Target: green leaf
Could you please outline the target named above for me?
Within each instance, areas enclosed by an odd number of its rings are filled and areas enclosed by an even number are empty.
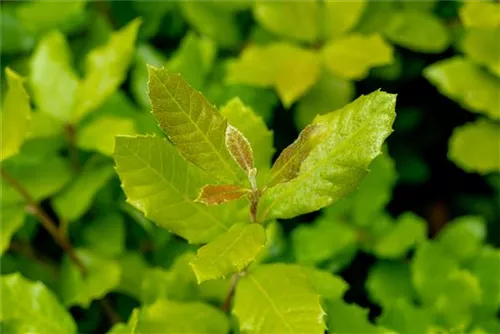
[[[334,257],[357,243],[357,235],[355,230],[351,227],[345,224],[333,221],[323,218],[312,224],[304,224],[300,225],[292,231],[292,241],[295,257],[298,263],[314,265],[319,264]],[[337,240],[334,242],[331,240]]]
[[[416,306],[404,299],[399,299],[393,301],[385,306],[381,317],[377,319],[377,324],[401,333],[431,333],[430,327],[432,326],[433,320],[432,314],[426,309],[422,309]]]
[[[78,147],[84,150],[96,151],[104,155],[111,156],[114,150],[115,141],[115,137],[119,135],[132,135],[136,134],[136,129],[134,121],[129,118],[125,118],[110,116],[104,116],[94,120],[80,129],[77,134],[76,142]]]
[[[240,272],[253,262],[266,243],[266,234],[264,228],[258,224],[236,224],[231,227],[229,231],[219,236],[206,245],[200,248],[197,253],[197,257],[190,264],[197,277],[198,283],[208,280],[224,278],[228,275]]]
[[[8,85],[8,89],[3,98],[2,110],[0,124],[2,129],[0,153],[0,160],[4,160],[19,153],[22,145],[25,139],[31,117],[31,108],[28,94],[23,86],[23,79],[14,71],[7,67],[5,71]]]
[[[459,261],[465,261],[474,258],[479,251],[481,246],[485,239],[486,235],[486,224],[485,219],[479,216],[462,216],[448,223],[443,230],[441,230],[437,239],[442,246],[449,254],[453,256]]]
[[[399,216],[395,226],[391,230],[388,234],[384,235],[381,239],[377,240],[376,244],[374,248],[374,253],[381,258],[400,258],[405,256],[410,249],[421,242],[426,240],[427,232],[427,222],[420,217],[410,212],[406,212]]]
[[[16,12],[17,16],[27,30],[39,34],[52,29],[71,30],[71,25],[78,21],[78,16],[81,16],[84,10],[86,3],[84,0],[77,0],[69,2],[48,2],[32,1],[25,3],[18,7]]]
[[[451,41],[448,30],[441,20],[430,13],[412,10],[402,10],[395,13],[388,22],[383,32],[385,36],[392,42],[400,46],[416,52],[429,53],[441,53],[447,49]]]
[[[33,94],[34,101],[39,111],[50,114],[60,121],[67,123],[71,120],[74,102],[79,83],[79,78],[74,72],[71,65],[72,60],[70,50],[64,35],[57,31],[53,31],[42,38],[33,53],[30,63],[30,82]]]
[[[339,77],[347,79],[360,80],[365,78],[372,67],[380,66],[389,64],[394,61],[392,47],[383,40],[379,34],[363,35],[356,33],[352,33],[331,41],[322,48],[321,53],[323,62],[328,70]]]
[[[360,19],[366,6],[368,1],[363,0],[359,1],[338,2],[336,1],[325,1],[321,10],[323,14],[323,34],[325,38],[336,38],[346,33],[354,28]]]
[[[125,227],[123,217],[116,213],[107,213],[92,221],[86,222],[86,226],[82,233],[82,237],[85,247],[105,256],[113,258],[123,253],[125,249]],[[105,242],[103,239],[105,236]]]
[[[258,1],[254,3],[253,14],[256,21],[263,27],[273,33],[280,36],[291,39],[295,39],[302,42],[315,42],[318,37],[318,21],[320,13],[320,9],[319,2],[314,1],[296,2],[276,2]]]
[[[56,137],[62,133],[63,129],[62,124],[59,120],[55,118],[50,114],[37,111],[38,112],[33,111],[31,114],[31,121],[29,122],[27,131],[26,135],[27,139],[47,138],[51,138]]]
[[[500,27],[500,5],[497,3],[486,1],[468,1],[463,3],[463,4],[459,10],[459,13],[461,21],[465,27],[474,28],[479,28],[492,29]]]
[[[0,226],[1,233],[0,234],[0,254],[3,254],[8,248],[10,244],[12,237],[16,231],[20,229],[23,225],[25,220],[25,210],[23,205],[16,205],[6,206],[2,204],[0,211],[2,219],[2,223]]]
[[[250,193],[250,190],[237,185],[206,185],[201,189],[199,194],[195,201],[202,203],[206,205],[217,205],[236,200]]]
[[[409,265],[403,262],[378,261],[370,270],[370,272],[365,284],[367,290],[372,301],[377,303],[385,308],[393,304],[399,299],[404,299],[411,300],[414,295],[411,278],[411,274]]]
[[[297,266],[300,270],[308,279],[313,288],[324,298],[328,300],[334,300],[341,299],[344,294],[349,286],[343,279],[328,272],[320,270],[304,267]]]
[[[110,179],[113,175],[113,169],[110,163],[100,163],[93,160],[89,160],[82,169],[80,173],[58,194],[52,200],[53,207],[58,216],[68,222],[77,220],[90,209],[94,196]]]
[[[270,264],[257,267],[254,271],[241,278],[237,285],[234,300],[233,312],[239,321],[241,331],[247,333],[324,333],[325,329],[323,318],[324,312],[320,304],[319,295],[315,292],[308,279],[298,266],[282,264]]]
[[[1,275],[2,304],[3,306],[0,311],[0,319],[3,323],[8,322],[17,333],[77,333],[76,325],[73,319],[69,313],[59,302],[50,290],[40,282],[32,282],[24,278],[18,273],[7,275]]]
[[[228,230],[231,225],[239,221],[243,221],[237,213],[238,203],[234,202],[216,206],[207,206],[203,204],[194,202],[200,188],[209,183],[205,175],[198,169],[184,160],[173,146],[164,139],[155,137],[117,137],[114,158],[117,165],[116,169],[121,179],[123,188],[127,196],[127,201],[159,225],[185,238],[192,243],[203,243]]]
[[[380,153],[383,142],[392,131],[392,126],[395,116],[395,95],[378,91],[363,97],[334,112],[317,117],[313,124],[326,127],[328,134],[327,138],[316,146],[302,163],[297,177],[288,182],[278,184],[268,189],[263,195],[259,203],[258,216],[259,221],[277,218],[289,218],[302,214],[315,211],[323,207],[330,205],[354,189],[366,174],[369,164]]]
[[[35,201],[40,201],[56,193],[64,187],[64,185],[72,178],[71,170],[66,161],[60,157],[51,155],[44,157],[31,157],[32,161],[28,159],[23,162],[22,158],[26,158],[22,154],[3,162],[2,167],[25,188]],[[1,179],[2,205],[24,202],[24,198],[4,180]]]
[[[142,294],[142,285],[147,274],[151,270],[149,265],[140,252],[132,252],[128,251],[120,256],[117,261],[121,268],[121,280],[119,285],[115,290],[129,295],[138,300],[141,300]],[[118,242],[120,238],[115,238],[115,244],[112,248],[118,249]],[[111,247],[106,246],[101,248],[111,249]]]
[[[478,66],[464,58],[456,55],[455,57],[440,61],[425,68],[423,74],[442,94],[459,103],[464,107],[472,111],[484,114],[494,119],[500,119],[500,108],[498,105],[498,92],[500,89],[500,79],[497,78],[483,70]]]
[[[315,52],[294,45],[287,42],[276,42],[265,46],[253,45],[247,47],[243,50],[238,59],[229,64],[226,80],[231,84],[242,84],[263,87],[274,87],[285,107],[289,107],[312,87],[319,77],[320,69],[319,57]],[[271,4],[280,4],[278,3],[268,3]]]
[[[196,30],[202,35],[206,35],[213,40],[219,45],[224,48],[233,48],[239,45],[242,38],[237,22],[236,17],[230,13],[219,8],[213,4],[206,2],[187,1],[181,3],[181,9],[185,20]]]
[[[500,171],[500,160],[498,156],[498,143],[500,139],[500,127],[497,123],[484,119],[480,119],[473,123],[469,123],[459,127],[455,128],[449,142],[449,146],[448,157],[459,167],[468,172],[474,172],[482,174],[486,174]]]
[[[299,129],[303,129],[313,120],[316,115],[321,115],[340,108],[349,103],[355,95],[355,88],[353,82],[333,75],[324,70],[318,81],[297,103],[294,115],[295,126]],[[344,4],[344,2],[327,2],[334,3]]]
[[[483,65],[496,75],[500,77],[500,45],[498,41],[500,38],[500,30],[470,29],[466,30],[462,39],[460,42],[460,47],[463,53],[470,59],[480,65]]]
[[[135,331],[136,334],[155,333],[183,333],[188,334],[192,333],[207,334],[217,333],[224,334],[229,333],[229,324],[228,320],[223,312],[210,305],[199,302],[184,303],[165,300],[160,300],[155,303],[140,310]]]
[[[35,38],[18,19],[14,9],[8,6],[3,6],[2,10],[0,13],[0,24],[2,44],[2,54],[14,53],[30,51],[35,44]]]
[[[490,246],[485,246],[475,257],[471,265],[471,271],[479,281],[481,288],[483,292],[481,304],[485,306],[492,311],[496,312],[500,304],[500,250],[494,248]]]
[[[76,254],[85,266],[88,271],[84,277],[76,265],[66,256],[63,260],[60,277],[60,284],[59,288],[60,296],[65,306],[69,307],[74,306],[80,306],[83,308],[88,308],[93,300],[100,299],[104,297],[107,293],[116,288],[120,284],[121,276],[121,269],[118,263],[100,255],[93,251],[86,249],[77,249]]]
[[[117,323],[113,325],[111,329],[106,333],[109,334],[137,334],[137,333],[136,329],[139,315],[139,309],[134,309],[131,314],[128,320],[127,324],[121,323]]]
[[[160,127],[169,137],[184,158],[198,166],[213,178],[230,183],[237,183],[242,174],[238,167],[231,157],[224,144],[227,122],[202,94],[194,89],[178,74],[172,74],[164,68],[156,68],[149,66],[149,94],[151,99],[153,114],[158,121]]]
[[[111,34],[106,44],[100,46],[94,49],[86,56],[85,63],[85,70],[86,74],[78,87],[76,94],[75,108],[73,111],[71,119],[72,123],[77,123],[89,113],[99,107],[108,98],[114,93],[126,78],[127,72],[134,53],[137,33],[142,20],[136,19],[120,30]]]
[[[334,334],[340,334],[344,333],[355,334],[378,333],[389,333],[391,332],[375,326],[368,321],[368,311],[355,304],[348,304],[342,300],[338,300],[328,303],[328,332]]]
[[[254,161],[257,169],[261,172],[268,169],[274,152],[273,141],[273,133],[267,127],[263,120],[251,107],[247,106],[237,97],[228,101],[225,105],[221,107],[220,112],[228,121],[231,124],[239,130],[249,141],[253,150]]]
[[[397,11],[397,6],[403,3],[397,3],[394,1],[367,1],[367,4],[362,16],[355,30],[363,34],[378,33],[382,32],[386,28],[392,17]]]

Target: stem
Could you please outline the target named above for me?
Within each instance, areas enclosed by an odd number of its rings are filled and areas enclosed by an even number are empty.
[[[64,126],[64,130],[65,130],[69,145],[69,154],[70,160],[74,169],[77,170],[80,168],[80,164],[78,152],[76,145],[76,130],[73,125],[69,124],[68,124]]]
[[[227,313],[228,312],[231,305],[232,298],[234,295],[236,286],[238,281],[240,277],[240,273],[234,273],[231,279],[230,288],[228,294],[225,299],[223,304],[222,307],[223,312]]]
[[[113,325],[121,322],[122,321],[120,316],[114,309],[111,304],[109,300],[106,297],[100,300],[99,301],[101,306],[107,315],[111,324]]]

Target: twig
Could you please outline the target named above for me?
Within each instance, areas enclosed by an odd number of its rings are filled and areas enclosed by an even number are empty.
[[[240,277],[240,273],[234,273],[231,279],[230,288],[228,294],[225,299],[223,304],[222,307],[223,312],[228,312],[231,305],[231,302],[235,292],[235,289]]]
[[[106,313],[108,317],[111,324],[113,325],[121,322],[122,321],[120,315],[115,311],[110,302],[108,298],[104,298],[100,300],[99,301],[101,306]]]
[[[80,162],[77,148],[76,147],[76,131],[73,125],[67,125],[63,126],[68,140],[69,154],[70,160],[74,169],[79,171],[80,167]]]

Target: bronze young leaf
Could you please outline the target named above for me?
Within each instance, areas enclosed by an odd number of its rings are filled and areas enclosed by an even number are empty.
[[[225,203],[231,201],[236,200],[242,197],[250,192],[250,190],[237,185],[205,185],[200,191],[199,195],[195,201],[208,205],[217,205]]]

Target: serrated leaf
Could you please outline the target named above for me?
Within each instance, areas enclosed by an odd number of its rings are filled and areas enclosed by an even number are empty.
[[[416,306],[404,299],[397,299],[386,305],[382,314],[377,320],[377,324],[384,326],[400,333],[431,333],[431,327],[433,323],[433,316],[429,310],[420,308]]]
[[[31,108],[28,94],[23,86],[23,79],[14,71],[7,67],[5,70],[7,81],[8,89],[4,95],[3,100],[0,124],[2,130],[1,137],[0,160],[4,160],[19,153],[27,133],[31,117]]]
[[[197,257],[190,264],[197,277],[198,283],[202,283],[203,281],[224,278],[228,275],[240,272],[253,262],[266,243],[266,234],[264,228],[258,224],[236,224],[231,227],[229,231],[219,236],[206,245],[200,248],[197,253]]]
[[[299,226],[293,230],[291,238],[295,257],[298,263],[313,265],[319,264],[328,260],[334,257],[357,243],[357,236],[356,232],[352,227],[345,224],[325,219],[320,219],[313,224],[304,224]],[[334,242],[331,240],[337,240]]]
[[[250,107],[245,105],[238,96],[227,102],[220,110],[220,113],[247,138],[251,145],[253,153],[255,166],[259,171],[259,173],[269,168],[270,163],[274,152],[273,141],[273,133],[267,127],[263,119]]]
[[[250,190],[240,186],[236,185],[207,185],[202,187],[198,196],[194,201],[209,205],[217,205],[236,200],[248,194],[249,194]]]
[[[233,311],[239,321],[241,331],[249,333],[324,333],[325,327],[323,319],[324,312],[320,304],[319,296],[312,287],[308,277],[304,275],[298,266],[282,264],[271,264],[260,266],[240,279],[236,288]]]
[[[25,188],[35,201],[40,201],[58,192],[71,179],[72,175],[71,170],[67,162],[59,156],[50,155],[42,157],[32,157],[28,158],[22,154],[3,162],[2,167]],[[4,180],[0,179],[1,181],[2,205],[18,203],[24,203],[24,198]]]
[[[59,218],[63,219],[68,222],[77,220],[89,210],[95,195],[108,181],[113,175],[113,169],[110,163],[101,163],[90,160],[84,166],[79,174],[58,194],[52,200],[52,205]]]
[[[480,65],[483,65],[493,73],[500,77],[500,43],[497,42],[500,40],[500,29],[491,30],[479,29],[467,29],[465,32],[460,42],[460,48],[467,57]]]
[[[258,1],[254,3],[253,16],[258,23],[266,29],[275,34],[288,38],[295,39],[302,42],[315,42],[318,37],[318,21],[320,13],[320,8],[319,3],[315,1],[295,2],[278,2]]]
[[[490,246],[485,246],[479,252],[474,259],[470,267],[471,272],[477,277],[483,292],[481,304],[495,312],[498,308],[500,304],[500,251]]]
[[[165,132],[184,158],[198,166],[213,178],[230,183],[237,183],[240,177],[240,172],[236,164],[232,159],[224,144],[227,122],[202,94],[194,89],[178,74],[172,74],[164,68],[156,68],[149,66],[149,94],[152,104],[153,114],[158,121],[160,127]]]
[[[389,64],[393,62],[393,48],[383,40],[379,34],[363,35],[356,33],[352,33],[331,41],[324,46],[321,51],[322,60],[328,70],[334,74],[342,78],[349,79],[360,80],[366,77],[372,67],[380,66]]]
[[[93,121],[83,127],[78,131],[76,140],[77,146],[84,150],[96,151],[104,155],[111,156],[114,150],[114,145],[115,137],[119,135],[134,135],[137,131],[133,120],[128,118],[122,118],[110,116],[104,116]]]
[[[192,333],[209,334],[216,333],[225,334],[229,332],[229,324],[228,320],[223,312],[210,305],[199,302],[184,303],[165,300],[160,300],[155,303],[141,309],[139,314],[135,331],[136,334],[157,333],[183,333],[188,334]]]
[[[65,37],[59,31],[54,31],[44,36],[38,44],[32,55],[30,62],[30,82],[33,94],[33,98],[39,111],[50,114],[59,120],[66,123],[70,121],[75,98],[79,82],[79,78],[74,72],[71,65],[71,54]]]
[[[240,168],[248,174],[254,169],[254,162],[253,151],[250,143],[246,137],[236,128],[231,125],[232,124],[227,124],[225,135],[225,143],[228,150],[234,161],[238,164]]]
[[[388,234],[385,235],[377,241],[374,247],[374,253],[381,258],[397,258],[404,257],[409,250],[421,242],[426,240],[427,232],[427,222],[420,217],[410,212],[406,212],[399,216],[395,225]]]
[[[323,14],[323,35],[327,38],[333,38],[338,37],[354,28],[360,19],[367,4],[366,0],[358,1],[350,1],[346,2],[334,1],[325,1],[321,10]]]
[[[85,76],[78,87],[76,94],[75,108],[73,111],[71,119],[72,123],[77,123],[89,113],[99,107],[108,98],[112,95],[125,79],[135,48],[135,43],[139,27],[141,23],[141,19],[135,19],[120,30],[113,33],[111,35],[106,43],[94,49],[86,56],[85,63]]]
[[[95,252],[88,249],[77,249],[76,254],[88,270],[85,277],[70,259],[66,256],[63,260],[60,277],[59,294],[65,306],[80,306],[83,308],[88,308],[93,300],[100,299],[119,285],[121,277],[121,269],[118,263],[100,255]]]
[[[481,246],[485,239],[486,235],[486,223],[485,219],[479,216],[463,216],[449,222],[440,232],[437,240],[445,250],[459,261],[465,261],[474,258],[479,251]]]
[[[299,47],[287,42],[276,42],[265,46],[251,45],[245,48],[240,55],[238,59],[229,64],[226,80],[231,84],[242,84],[263,87],[274,87],[285,107],[287,108],[310,89],[318,79],[320,71],[319,57],[316,53],[310,50]]]
[[[476,28],[481,28],[492,29],[500,27],[500,5],[497,3],[486,1],[468,1],[463,3],[459,10],[459,15],[461,21],[465,27]]]
[[[500,79],[491,75],[473,63],[459,56],[456,56],[451,58],[437,62],[425,68],[423,74],[442,94],[459,103],[464,107],[472,111],[484,114],[494,119],[500,119],[500,108],[498,104],[498,92],[500,89]]]
[[[500,171],[500,157],[499,153],[500,127],[497,123],[484,119],[480,119],[475,122],[471,123],[455,128],[449,142],[449,146],[448,157],[459,167],[468,172],[476,172],[481,174],[485,174]]]
[[[0,254],[3,254],[8,248],[10,244],[11,239],[15,232],[19,230],[23,226],[25,219],[25,210],[24,205],[13,205],[7,206],[2,204],[0,211],[0,214],[2,218],[2,223],[0,226]]]
[[[125,223],[123,217],[116,213],[111,212],[103,215],[95,220],[87,222],[86,226],[82,233],[82,237],[85,247],[110,258],[114,258],[123,253],[125,249]],[[103,241],[103,237],[105,237],[105,241]]]
[[[370,270],[369,275],[366,281],[365,286],[368,291],[371,300],[385,308],[395,303],[399,299],[403,299],[412,300],[414,295],[412,285],[410,268],[408,264],[401,262],[378,261]]]
[[[314,211],[332,204],[355,188],[366,174],[367,168],[371,162],[380,152],[383,142],[392,131],[392,126],[395,116],[395,95],[378,91],[363,97],[334,112],[317,117],[313,124],[318,124],[327,128],[328,134],[327,138],[316,146],[305,159],[300,167],[299,175],[291,181],[278,184],[268,189],[263,195],[259,203],[258,216],[259,221],[277,218],[289,218],[302,214]]]
[[[447,28],[439,18],[429,13],[413,10],[402,10],[396,12],[391,18],[387,24],[383,32],[385,36],[392,42],[398,45],[416,52],[429,53],[440,53],[447,49],[451,41]]]
[[[356,304],[349,304],[342,300],[338,300],[329,303],[327,308],[328,312],[328,332],[334,334],[340,334],[344,333],[355,334],[378,333],[392,333],[389,331],[383,329],[372,324],[368,321],[368,309],[364,309]]]
[[[117,137],[114,158],[117,165],[116,169],[121,179],[123,188],[127,196],[129,203],[144,213],[146,217],[163,227],[185,238],[192,243],[202,243],[207,242],[217,235],[229,230],[229,226],[237,222],[240,217],[237,213],[238,203],[229,203],[217,206],[207,206],[203,204],[194,202],[200,188],[209,183],[206,176],[198,169],[183,159],[175,148],[164,139],[155,137]]]
[[[348,283],[347,283],[341,278],[329,272],[306,267],[297,266],[300,270],[308,279],[310,283],[316,292],[320,294],[322,298],[329,300],[334,300],[341,299],[344,294],[349,287]]]
[[[18,273],[1,276],[2,304],[3,306],[0,311],[0,319],[3,323],[8,322],[17,333],[77,333],[76,325],[73,319],[69,313],[59,302],[54,294],[41,282],[33,282],[24,278]]]

